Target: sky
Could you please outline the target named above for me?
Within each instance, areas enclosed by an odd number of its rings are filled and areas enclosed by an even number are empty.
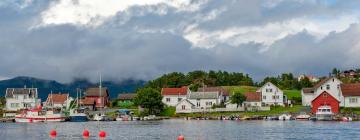
[[[360,8],[360,1],[355,0],[209,0],[72,0],[0,0],[0,79],[4,79],[19,76],[30,76],[64,82],[69,82],[75,78],[88,78],[96,82],[100,72],[106,80],[120,80],[128,79],[149,80],[168,72],[186,72],[194,70],[222,70],[247,73],[256,80],[260,80],[266,76],[274,76],[284,72],[291,72],[296,75],[303,74],[325,76],[335,67],[342,69],[360,68]]]

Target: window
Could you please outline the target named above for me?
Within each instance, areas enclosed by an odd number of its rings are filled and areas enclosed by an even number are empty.
[[[170,98],[166,98],[166,102],[170,102]]]
[[[17,103],[11,103],[11,107],[19,107],[19,104]]]
[[[340,85],[338,83],[337,88],[338,89],[340,89]]]
[[[272,99],[275,99],[275,96],[273,94]]]
[[[182,105],[182,110],[185,110],[186,108],[186,106],[184,105]]]
[[[357,98],[350,98],[349,101],[351,103],[357,103]]]
[[[266,96],[263,96],[263,99],[266,99]]]
[[[325,97],[329,96],[325,93],[323,95],[323,97],[327,98]]]
[[[180,102],[182,99],[183,98],[178,98],[178,102]]]
[[[198,100],[197,105],[197,107],[200,107],[200,102]]]
[[[326,85],[326,89],[329,90],[330,90],[330,85],[328,85],[330,84]]]
[[[212,102],[206,102],[206,106],[211,106],[212,104]]]
[[[276,99],[279,99],[279,95],[276,95]]]
[[[272,92],[272,89],[269,89],[269,92]]]
[[[257,106],[257,103],[254,103],[255,106]]]
[[[323,89],[322,85],[321,87],[321,91]]]

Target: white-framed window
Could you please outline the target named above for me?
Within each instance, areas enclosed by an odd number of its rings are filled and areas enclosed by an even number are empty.
[[[328,83],[326,86],[327,91],[328,90],[330,90],[330,85]]]
[[[352,103],[357,103],[358,102],[357,98],[349,98],[349,102]]]
[[[266,99],[266,96],[263,96],[263,99]]]
[[[14,108],[15,107],[19,107],[19,103],[11,103],[10,106]]]
[[[275,94],[274,96],[273,94],[272,99],[276,99]]]
[[[197,107],[200,107],[200,102],[198,100],[197,105]]]
[[[182,110],[185,110],[186,108],[186,106],[184,105],[182,105]]]
[[[206,102],[207,107],[208,106],[211,106],[212,104],[212,102]]]
[[[166,98],[166,102],[170,102],[172,100],[170,98]]]
[[[279,99],[279,95],[274,96],[277,98],[275,99]]]

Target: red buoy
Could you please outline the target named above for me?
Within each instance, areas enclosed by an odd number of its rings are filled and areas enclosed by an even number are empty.
[[[100,139],[101,138],[105,138],[106,136],[106,132],[104,131],[100,131],[99,134]]]
[[[83,132],[83,138],[86,138],[84,139],[89,138],[89,131],[85,129]]]
[[[37,108],[38,110],[42,110],[42,106],[40,105],[38,105]]]
[[[58,133],[54,130],[51,130],[50,132],[50,136],[51,138],[55,138],[57,134]]]
[[[179,135],[178,138],[178,140],[184,140],[184,136],[183,135]]]

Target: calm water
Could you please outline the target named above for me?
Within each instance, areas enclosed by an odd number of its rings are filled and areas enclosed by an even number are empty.
[[[70,122],[60,123],[36,123],[30,124],[4,123],[0,123],[0,140],[6,140],[23,139],[32,140],[49,139],[48,133],[52,129],[56,129],[58,135],[56,139],[60,140],[65,139],[82,139],[82,132],[85,128],[89,130],[91,137],[88,139],[98,139],[97,135],[100,129],[107,131],[107,139],[112,140],[142,140],[146,139],[163,140],[175,140],[179,134],[183,134],[186,140],[226,140],[249,139],[297,139],[301,140],[306,139],[342,139],[346,140],[351,139],[360,139],[360,122],[321,122],[299,121],[195,121],[176,120],[171,120],[148,122],[143,121],[135,122],[97,122],[75,123]]]

